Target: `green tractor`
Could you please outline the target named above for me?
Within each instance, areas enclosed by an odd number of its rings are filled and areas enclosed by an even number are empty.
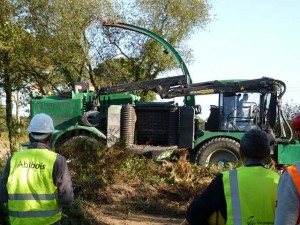
[[[53,118],[55,129],[52,145],[58,152],[72,140],[91,139],[96,143],[108,148],[121,140],[125,143],[128,149],[137,152],[156,154],[155,150],[159,152],[177,148],[183,148],[188,149],[191,161],[205,166],[214,165],[223,166],[239,160],[239,142],[244,133],[251,129],[262,129],[268,133],[272,146],[272,157],[279,164],[290,164],[296,161],[300,155],[300,144],[291,137],[293,133],[288,123],[283,117],[281,107],[281,100],[286,90],[285,82],[265,77],[249,80],[219,80],[196,83],[192,83],[188,70],[180,56],[170,44],[156,34],[142,28],[126,24],[114,23],[105,23],[102,25],[125,28],[150,36],[158,41],[171,52],[181,67],[184,75],[117,85],[99,88],[97,93],[89,83],[77,83],[72,91],[45,96],[32,92],[31,97],[30,112],[32,116],[38,113],[46,113]],[[201,113],[201,106],[195,104],[195,95],[219,95],[218,105],[211,105],[210,114],[203,129],[199,129],[199,121],[196,115]],[[153,91],[164,99],[171,99],[169,102],[140,102],[138,96],[132,94],[132,91],[144,89]],[[172,99],[176,97],[184,97],[184,106],[179,106]],[[274,132],[276,124],[280,128],[278,132]],[[289,130],[287,135],[285,129]]]

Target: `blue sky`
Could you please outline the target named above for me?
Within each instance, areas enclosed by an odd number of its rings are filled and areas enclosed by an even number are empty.
[[[283,98],[283,102],[300,104],[300,77],[300,4],[300,0],[210,0],[212,7],[211,14],[214,15],[211,22],[206,26],[205,30],[201,30],[192,35],[188,45],[193,49],[194,59],[193,63],[187,65],[194,83],[199,82],[212,80],[235,79],[250,79],[259,78],[265,76],[270,77],[284,81],[287,86],[287,91]],[[203,113],[201,117],[204,119],[208,116],[209,110],[209,106],[213,101],[217,101],[208,96],[197,96],[197,103],[201,104],[203,109]]]

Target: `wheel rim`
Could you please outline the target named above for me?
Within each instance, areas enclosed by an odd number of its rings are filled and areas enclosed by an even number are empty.
[[[212,153],[207,157],[206,162],[206,166],[213,165],[217,166],[220,169],[230,167],[232,164],[233,163],[237,162],[238,160],[237,156],[232,152],[228,150],[222,149],[224,150],[218,150]]]

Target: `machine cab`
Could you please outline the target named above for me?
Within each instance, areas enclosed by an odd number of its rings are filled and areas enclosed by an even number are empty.
[[[259,115],[259,105],[260,98],[258,93],[237,93],[233,94],[223,93],[219,93],[219,106],[211,105],[210,111],[211,111],[210,115],[205,125],[205,130],[218,131],[247,131],[257,126],[257,118]]]

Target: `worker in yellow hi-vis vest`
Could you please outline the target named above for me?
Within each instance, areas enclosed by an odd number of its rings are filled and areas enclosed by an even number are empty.
[[[65,158],[49,149],[49,145],[51,141],[54,128],[52,119],[47,115],[42,113],[35,115],[32,119],[28,128],[30,143],[27,150],[20,151],[15,153],[8,159],[0,181],[0,202],[7,202],[10,224],[13,225],[17,224],[28,225],[42,225],[59,224],[62,216],[62,206],[70,206],[74,199],[73,189],[70,175]]]
[[[218,175],[208,186],[203,193],[192,202],[188,208],[186,220],[185,224],[198,225],[217,224],[238,225],[261,224],[274,224],[277,185],[279,180],[279,174],[275,172],[265,168],[263,162],[270,154],[270,140],[265,132],[257,129],[248,131],[241,140],[240,145],[240,156],[244,165],[236,169],[224,172]]]

